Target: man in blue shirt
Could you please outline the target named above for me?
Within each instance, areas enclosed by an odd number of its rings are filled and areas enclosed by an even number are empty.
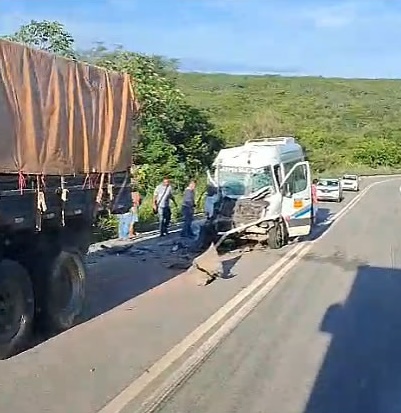
[[[162,184],[158,185],[154,191],[153,208],[158,213],[159,219],[160,236],[164,236],[168,234],[168,229],[171,219],[171,215],[170,200],[177,206],[175,199],[174,199],[172,187],[171,187],[169,178],[165,177],[163,180]]]
[[[182,213],[184,221],[182,230],[181,235],[183,237],[193,237],[194,235],[192,231],[192,224],[194,215],[195,203],[195,191],[196,183],[192,180],[189,184],[184,193],[182,207]]]

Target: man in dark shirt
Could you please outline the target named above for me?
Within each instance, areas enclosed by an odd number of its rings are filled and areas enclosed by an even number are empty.
[[[184,221],[182,230],[181,235],[183,237],[193,237],[194,235],[192,231],[192,225],[194,213],[195,205],[195,191],[196,183],[192,180],[189,184],[184,193],[182,205],[182,213]]]

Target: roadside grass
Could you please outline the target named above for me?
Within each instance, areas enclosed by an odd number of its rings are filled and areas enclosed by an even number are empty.
[[[353,165],[348,168],[346,167],[331,168],[322,172],[312,174],[317,178],[324,177],[330,177],[337,178],[341,177],[345,174],[354,174],[362,176],[387,175],[401,174],[401,169],[390,168],[388,167],[375,168],[371,168],[361,165],[362,166]]]

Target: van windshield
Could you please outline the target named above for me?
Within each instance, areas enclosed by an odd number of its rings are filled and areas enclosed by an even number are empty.
[[[221,167],[219,170],[218,179],[218,183],[223,192],[227,196],[247,196],[264,188],[269,186],[273,191],[274,187],[274,182],[271,168],[251,169],[250,167],[248,170],[233,168]]]

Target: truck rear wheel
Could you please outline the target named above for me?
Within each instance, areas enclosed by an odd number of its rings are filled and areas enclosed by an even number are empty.
[[[32,333],[34,313],[34,295],[31,281],[27,271],[20,264],[15,261],[7,260],[0,261],[0,358],[3,359],[11,356],[26,345]]]
[[[73,326],[76,319],[83,311],[85,296],[85,291],[86,273],[84,264],[80,253],[73,250],[62,250],[51,264],[47,275],[46,286],[46,293],[44,297],[43,312],[41,316],[45,325],[45,330],[53,332],[58,332],[63,331]]]

